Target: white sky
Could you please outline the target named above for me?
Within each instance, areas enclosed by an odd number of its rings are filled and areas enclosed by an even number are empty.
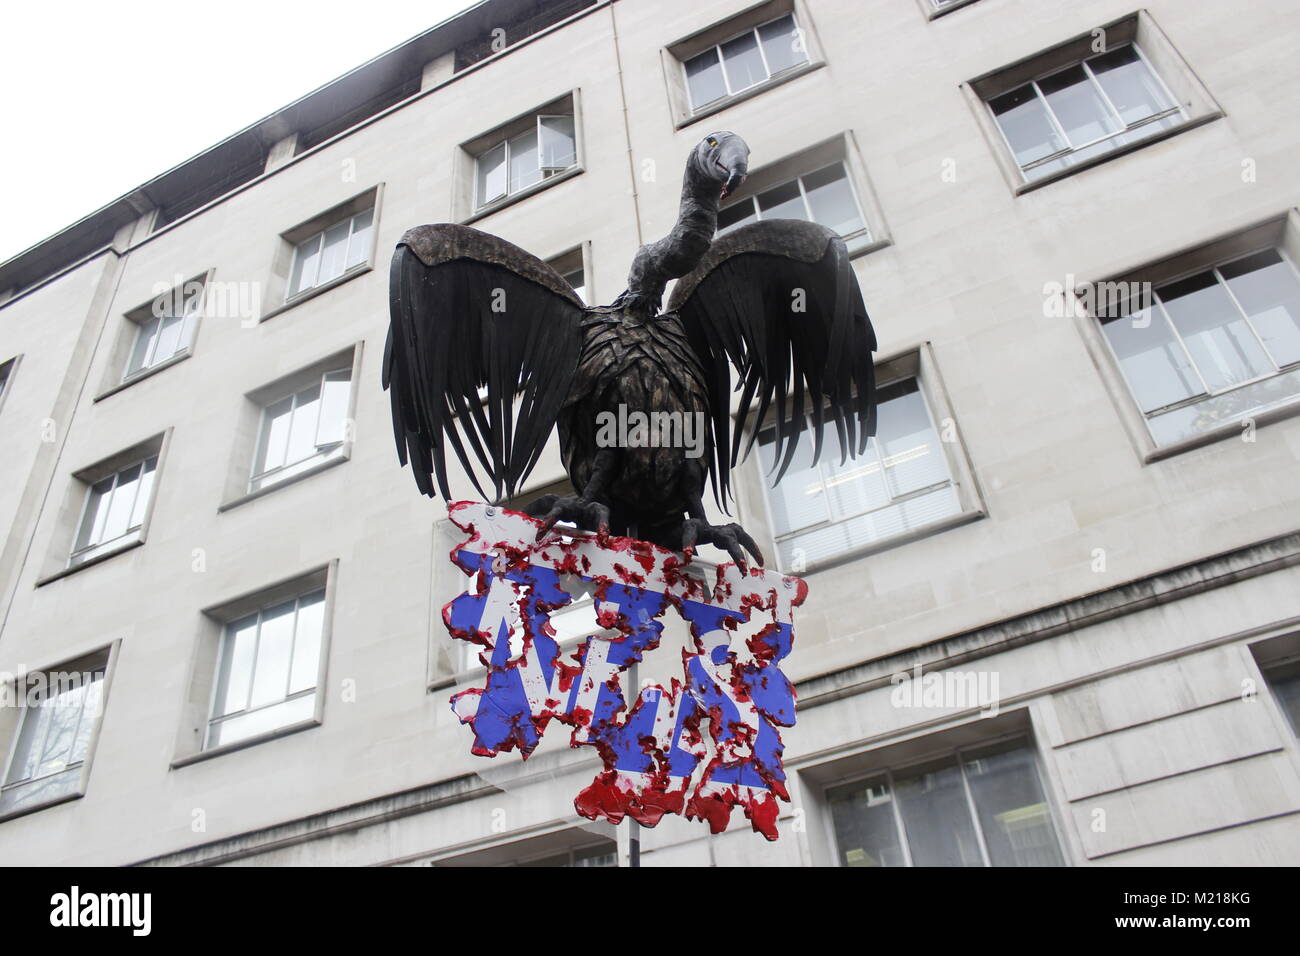
[[[0,69],[4,147],[0,149],[0,261],[4,261],[137,186],[375,56],[470,6],[478,0],[210,0],[200,3],[193,0],[54,0],[6,5]]]

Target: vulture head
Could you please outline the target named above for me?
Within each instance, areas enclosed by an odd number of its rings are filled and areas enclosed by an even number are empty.
[[[748,168],[749,147],[741,137],[729,131],[710,133],[697,146],[691,155],[690,164],[693,180],[716,183],[721,188],[720,198],[724,198],[740,186],[747,176]]]

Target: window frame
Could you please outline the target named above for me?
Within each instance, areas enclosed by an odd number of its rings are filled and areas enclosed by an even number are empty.
[[[963,435],[936,364],[931,343],[926,341],[877,358],[875,364],[878,390],[898,381],[915,378],[943,452],[951,486],[957,498],[958,510],[934,522],[856,546],[835,554],[808,561],[795,573],[805,576],[931,537],[986,517],[987,511],[970,459]],[[761,515],[763,527],[750,529],[771,556],[777,569],[790,573],[781,557],[765,467],[761,461],[762,451],[756,450],[751,459],[736,468],[736,494],[743,513]],[[952,442],[943,441],[942,430],[949,421],[956,436]],[[769,412],[768,420],[761,424],[760,433],[769,427],[774,413]]]
[[[347,412],[352,406],[354,386],[353,373],[353,364],[349,363],[326,369],[314,380],[314,385],[320,389],[320,394],[316,400],[320,404],[313,436],[316,453],[300,460],[282,464],[260,472],[256,471],[259,451],[266,433],[270,408],[288,399],[292,401],[290,412],[290,431],[292,430],[293,418],[299,407],[298,398],[301,393],[312,388],[313,383],[293,388],[286,394],[262,404],[246,491],[250,494],[280,486],[297,475],[312,470],[306,467],[300,472],[267,482],[267,476],[316,460],[317,466],[333,460],[348,442],[346,435]],[[344,418],[345,438],[323,444],[319,442],[325,387],[329,376],[348,373],[348,400]],[[329,451],[320,451],[324,446],[329,446]]]
[[[1293,267],[1300,268],[1300,208],[1293,207],[1282,214],[1240,225],[1207,240],[1203,239],[1156,259],[1146,259],[1139,264],[1101,273],[1098,279],[1078,280],[1077,289],[1067,289],[1067,315],[1072,317],[1085,347],[1102,380],[1102,384],[1141,463],[1147,465],[1211,444],[1242,436],[1244,421],[1249,420],[1259,427],[1300,415],[1300,403],[1292,401],[1247,416],[1233,418],[1186,438],[1163,445],[1157,444],[1147,423],[1147,418],[1102,328],[1102,324],[1094,309],[1084,309],[1085,290],[1113,283],[1150,282],[1152,286],[1167,284],[1264,249],[1274,249],[1289,259]]]
[[[1041,157],[1023,167],[1015,157],[1015,151],[992,110],[991,100],[985,100],[984,104],[1012,161],[1016,165],[1025,185],[1051,179],[1074,170],[1085,168],[1091,161],[1131,147],[1137,147],[1158,136],[1140,137],[1132,143],[1118,144],[1113,148],[1072,166],[1068,165],[1057,171],[1032,178],[1027,174],[1030,170],[1083,151],[1166,118],[1177,116],[1187,122],[1187,113],[1135,39],[1112,47],[1073,63],[1065,63],[1033,77],[1014,89],[1027,85],[1033,88],[1036,100],[1043,109],[1055,133],[1069,145],[1070,138],[1040,86],[1040,82],[1076,67],[1082,67],[1087,76],[1091,89],[1099,94],[1112,119],[1122,124],[1122,128],[1084,143]],[[1166,96],[1174,105],[1131,124],[1125,122],[1089,64],[1090,60],[1107,55],[1125,47],[1131,47]],[[1176,124],[1161,132],[1172,132],[1184,124]]]
[[[16,376],[23,354],[19,353],[0,363],[0,370],[3,374],[3,378],[0,378],[0,411],[2,411],[12,387],[13,382]]]
[[[844,160],[836,160],[795,175],[790,179],[774,183],[760,190],[744,193],[719,209],[719,216],[724,210],[736,208],[743,202],[751,203],[754,211],[754,221],[763,222],[762,210],[758,200],[760,195],[793,183],[798,186],[801,201],[808,216],[806,221],[815,222],[804,179],[838,165],[844,173],[843,177],[850,190],[855,209],[862,224],[860,228],[848,234],[840,234],[846,243],[857,245],[874,243],[874,239],[865,209],[847,164]],[[726,234],[723,230],[718,230],[718,235]]]
[[[157,484],[160,453],[156,452],[146,457],[133,461],[89,484],[86,489],[80,514],[76,524],[73,545],[68,557],[68,568],[77,567],[101,555],[106,556],[124,548],[137,541],[145,523],[147,513],[151,506]],[[151,461],[154,467],[146,472],[154,476],[149,484],[149,499],[145,504],[145,511],[138,525],[129,525],[122,534],[106,541],[89,541],[80,548],[76,548],[76,540],[80,538],[84,528],[95,486],[112,477],[112,485],[107,493],[109,510],[120,486],[119,481],[122,473],[138,466],[142,468],[140,476],[135,480],[136,486],[127,521],[135,515],[147,467]],[[79,560],[78,555],[99,550],[107,549]]]
[[[682,69],[687,78],[685,83],[689,113],[693,117],[723,101],[729,101],[758,87],[763,87],[807,66],[812,61],[805,41],[804,60],[775,73],[771,70],[759,31],[764,27],[789,17],[792,21],[795,30],[801,37],[806,36],[806,30],[801,26],[796,12],[792,9],[742,29],[681,61]],[[765,74],[763,79],[739,89],[734,90],[721,47],[748,34],[754,36]],[[689,76],[685,71],[688,64],[710,52],[714,53],[721,70],[725,94],[704,104],[696,105],[690,89]]]
[[[101,671],[98,713],[93,727],[87,740],[85,754],[77,768],[80,772],[76,786],[67,791],[27,805],[0,811],[0,821],[8,820],[85,797],[94,760],[98,749],[104,716],[107,710],[120,644],[120,640],[77,654],[58,663],[30,670],[8,680],[11,687],[16,694],[35,675],[91,669],[97,673]],[[0,717],[0,730],[12,734],[4,750],[5,758],[0,767],[0,788],[8,790],[18,785],[5,783],[11,772],[29,708],[25,700],[19,708],[5,708],[14,712],[11,720],[7,721]],[[84,721],[84,702],[78,722]]]
[[[375,238],[375,211],[373,206],[341,216],[293,245],[293,255],[289,271],[289,283],[286,294],[286,303],[295,301],[308,294],[334,283],[342,281],[351,273],[364,270],[370,266]],[[344,267],[342,272],[324,280],[320,279],[320,267],[323,260],[323,248],[324,238],[327,233],[345,221],[348,223],[348,233],[343,256]],[[293,291],[293,277],[297,271],[303,247],[316,239],[315,277],[311,285]],[[370,216],[369,235],[365,241],[369,245],[364,258],[350,266],[346,265],[351,256],[353,242],[356,237],[356,221],[368,212]]]
[[[822,801],[826,809],[825,820],[828,843],[836,867],[847,868],[841,857],[830,798],[831,791],[848,788],[882,778],[887,781],[891,798],[892,814],[905,868],[914,868],[904,822],[901,815],[895,782],[896,777],[942,760],[955,760],[961,773],[964,800],[984,868],[997,868],[990,860],[987,841],[967,775],[965,754],[972,751],[981,752],[1019,742],[1020,747],[1007,747],[999,753],[1023,749],[1029,753],[1034,774],[1043,798],[1062,862],[1062,867],[1072,867],[1071,847],[1061,821],[1039,747],[1033,735],[1027,728],[983,739],[955,745],[913,758],[852,774],[820,787]]]

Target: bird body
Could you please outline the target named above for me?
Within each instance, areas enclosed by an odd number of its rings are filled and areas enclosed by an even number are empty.
[[[689,550],[699,543],[715,544],[743,566],[745,550],[762,563],[760,548],[739,524],[710,525],[701,501],[708,481],[725,509],[731,468],[740,455],[746,421],[754,421],[749,446],[772,412],[778,481],[802,436],[810,432],[819,455],[824,424],[833,422],[845,456],[862,452],[875,426],[873,334],[842,238],[827,228],[801,220],[770,220],[743,226],[721,239],[714,238],[719,201],[745,180],[750,149],[734,132],[707,136],[687,157],[678,220],[668,235],[637,250],[625,290],[610,306],[587,307],[549,265],[503,240],[463,225],[439,224],[408,230],[394,254],[390,284],[390,327],[384,362],[384,387],[390,389],[399,459],[411,463],[420,490],[449,498],[445,453],[450,447],[478,487],[475,463],[491,478],[496,498],[511,496],[536,463],[553,428],[558,431],[562,460],[576,495],[542,495],[526,511],[543,519],[540,535],[562,520],[590,530],[634,535],[670,548]],[[739,377],[733,436],[731,370]],[[660,311],[664,289],[678,278],[667,311]],[[663,441],[663,424],[677,424],[676,440]]]

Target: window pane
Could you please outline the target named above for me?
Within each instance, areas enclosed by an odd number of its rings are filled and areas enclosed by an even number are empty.
[[[506,195],[505,143],[489,150],[479,157],[476,164],[477,192],[477,204],[480,206]]]
[[[263,611],[261,620],[249,707],[254,708],[284,699],[288,684],[294,628],[295,601],[289,601]]]
[[[324,237],[324,247],[321,257],[318,276],[316,284],[320,284],[342,275],[346,262],[350,224],[350,220],[344,220],[326,231]]]
[[[724,44],[720,48],[731,93],[736,93],[765,80],[767,76],[762,60],[755,34],[751,31]]]
[[[353,220],[353,230],[349,243],[347,259],[345,265],[346,270],[367,261],[370,255],[372,242],[371,237],[373,221],[373,209],[368,209],[356,215]]]
[[[73,549],[77,551],[103,540],[103,531],[107,518],[111,492],[114,484],[114,477],[110,476],[94,484],[89,491],[85,514]]]
[[[143,473],[135,501],[135,505],[130,518],[130,528],[138,528],[142,526],[144,518],[152,493],[157,461],[157,457],[145,461]]]
[[[1266,676],[1280,707],[1287,716],[1295,733],[1300,735],[1300,662],[1293,662],[1271,668],[1266,672]]]
[[[849,235],[863,229],[865,225],[859,212],[853,193],[842,164],[837,163],[826,168],[804,176],[803,182],[813,220],[843,235]]]
[[[885,398],[882,392],[878,415],[879,424],[876,439],[884,465],[886,482],[892,496],[897,497],[949,479],[947,463],[915,380],[909,380],[895,397]]]
[[[72,755],[88,684],[82,683],[47,699],[39,706],[49,714],[49,726],[35,776],[43,776],[67,769],[72,761]]]
[[[255,461],[254,474],[262,474],[284,464],[293,407],[293,398],[289,397],[273,404],[265,410],[258,451]]]
[[[1250,318],[1266,347],[1279,367],[1300,361],[1300,282],[1291,266],[1274,250],[1267,250],[1225,265],[1220,270],[1234,296]]]
[[[132,351],[127,365],[127,375],[132,374],[146,367],[150,360],[149,354],[153,343],[156,338],[161,321],[159,318],[152,318],[142,322],[139,326]]]
[[[1174,105],[1161,87],[1158,81],[1141,59],[1133,46],[1127,45],[1088,60],[1088,65],[1096,76],[1098,81],[1126,124],[1131,124],[1170,108]]]
[[[309,694],[247,714],[226,719],[211,725],[207,747],[214,747],[235,742],[275,730],[279,728],[311,718],[315,710],[315,694]]]
[[[1156,289],[1156,293],[1187,347],[1192,359],[1211,390],[1218,390],[1273,370],[1273,366],[1244,319],[1212,272],[1205,272]]]
[[[1118,131],[1121,127],[1107,108],[1099,92],[1089,79],[1082,66],[1078,65],[1056,73],[1039,81],[1040,88],[1073,146],[1078,147]]]
[[[509,140],[509,190],[512,194],[541,180],[537,139],[537,133],[534,128]]]
[[[698,109],[727,95],[721,64],[716,48],[713,48],[685,62],[685,66],[691,102],[694,108]]]
[[[1163,445],[1204,432],[1228,422],[1238,421],[1245,417],[1259,414],[1267,410],[1289,404],[1300,398],[1300,368],[1260,380],[1251,384],[1148,419],[1148,425],[1157,444]]]
[[[315,687],[319,670],[324,608],[324,591],[302,597],[299,602],[295,632],[292,666],[288,690],[290,695]]]
[[[565,274],[562,277],[582,300],[586,302],[585,289],[585,277],[582,269],[578,269]]]
[[[142,467],[138,464],[119,472],[117,484],[110,499],[102,537],[99,541],[111,541],[125,534],[128,528]]]
[[[35,707],[29,704],[23,707],[23,723],[10,768],[5,780],[6,785],[35,777],[40,758],[40,749],[53,714],[38,703]]]
[[[79,766],[75,768],[6,790],[0,796],[0,812],[7,812],[29,806],[33,806],[76,791],[79,784],[82,770]]]
[[[716,234],[721,235],[744,224],[757,220],[753,198],[746,198],[719,211],[717,219],[718,225]]]
[[[306,240],[298,246],[295,252],[295,260],[289,286],[289,294],[294,295],[315,285],[320,261],[320,247],[322,236],[318,234]]]
[[[762,192],[757,198],[760,210],[760,218],[764,220],[773,219],[792,219],[807,220],[807,211],[797,181],[792,181]]]
[[[324,377],[323,390],[316,439],[317,449],[345,441],[346,423],[350,390],[350,368],[327,373]]]
[[[214,718],[245,709],[252,680],[257,631],[257,615],[254,614],[228,625],[225,634],[214,702]]]
[[[1063,866],[1064,862],[1051,818],[1034,764],[1032,750],[1023,745],[1011,749],[963,760],[968,782],[977,811],[991,866]]]
[[[1133,316],[1127,316],[1102,325],[1102,330],[1118,358],[1122,371],[1142,410],[1151,411],[1186,399],[1204,391],[1183,348],[1159,309],[1145,309]]]
[[[540,165],[545,168],[556,169],[565,169],[576,163],[576,142],[573,117],[568,115],[539,117],[539,134],[541,138],[541,152]]]
[[[769,490],[774,530],[777,536],[831,520],[825,482],[820,468],[812,463],[813,445],[805,434],[800,439],[790,466],[781,482]],[[826,435],[822,461],[838,460],[839,454],[838,442],[833,430]],[[769,461],[775,440],[774,432],[768,430],[759,438],[763,453],[761,457],[764,462]]]
[[[297,394],[289,433],[285,460],[289,465],[316,455],[317,450],[315,440],[320,408],[321,386],[317,384],[305,389]]]
[[[807,61],[807,56],[791,15],[759,27],[759,35],[770,72],[776,74],[796,65]]]
[[[1024,166],[1065,149],[1067,145],[1058,134],[1049,117],[1043,102],[1037,96],[1032,86],[1027,84],[989,101],[997,121],[1008,141],[1019,165]]]
[[[89,749],[89,744],[102,711],[103,701],[103,672],[98,672],[89,677],[90,682],[87,686],[81,708],[81,715],[71,756],[71,763],[75,765],[84,761]]]
[[[906,862],[899,842],[892,797],[887,782],[880,779],[870,783],[853,785],[835,790],[828,794],[834,825],[837,848],[841,863],[847,866],[869,867],[880,866],[903,866]]]
[[[955,761],[896,781],[899,804],[913,865],[918,866],[982,866],[983,862],[972,823],[959,768]]]
[[[163,319],[158,338],[158,343],[150,364],[157,364],[171,358],[182,346],[182,333],[185,320],[183,316],[168,316]]]

